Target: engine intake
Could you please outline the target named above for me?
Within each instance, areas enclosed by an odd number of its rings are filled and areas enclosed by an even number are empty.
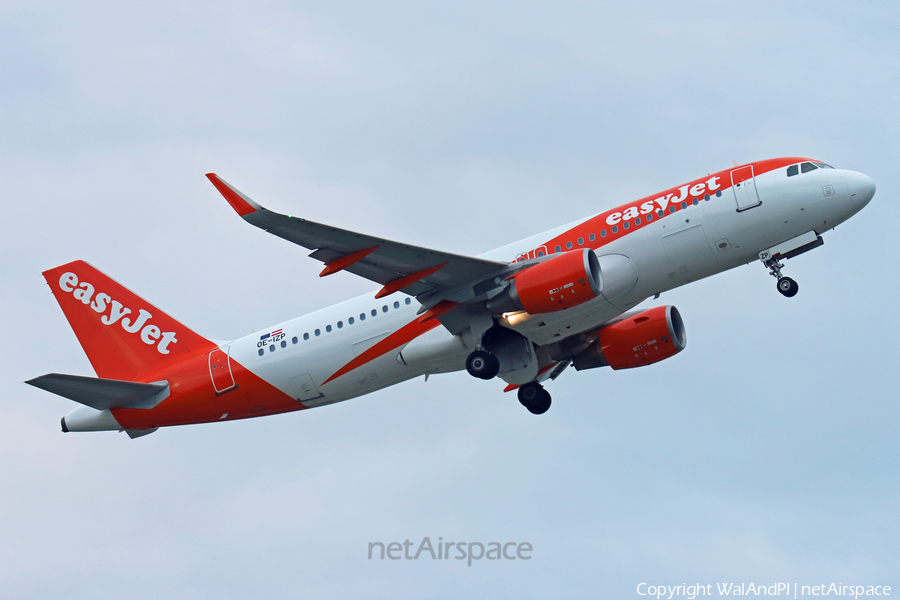
[[[579,251],[571,251],[559,254],[516,273],[506,291],[486,304],[488,309],[495,313],[520,311],[524,310],[530,314],[540,314],[561,311],[584,303],[600,295],[602,290],[602,280],[599,262],[594,250],[585,248]]]
[[[626,317],[605,327],[600,331],[596,342],[573,358],[573,366],[578,370],[609,366],[614,370],[639,367],[655,363],[675,355],[686,347],[686,331],[680,314],[674,306],[668,305],[652,308]]]

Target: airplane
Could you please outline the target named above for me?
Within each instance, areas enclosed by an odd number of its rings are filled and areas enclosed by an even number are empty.
[[[823,245],[822,235],[860,211],[874,197],[875,185],[869,176],[801,156],[762,160],[722,170],[474,257],[400,243],[269,211],[212,172],[207,177],[240,217],[252,225],[313,251],[309,256],[325,264],[320,277],[346,271],[379,284],[379,290],[228,342],[201,336],[85,262],[77,260],[42,273],[96,373],[96,377],[50,373],[25,382],[81,404],[61,419],[62,432],[116,430],[135,438],[152,433],[160,427],[237,420],[325,406],[367,394],[416,377],[464,370],[480,380],[502,379],[530,414],[545,414],[552,401],[543,384],[556,379],[571,365],[577,371],[605,367],[615,370],[645,366],[670,358],[686,348],[686,327],[677,309],[669,304],[640,310],[638,305],[669,290],[757,260],[777,279],[777,291],[789,298],[798,292],[798,283],[783,275],[784,261]]]

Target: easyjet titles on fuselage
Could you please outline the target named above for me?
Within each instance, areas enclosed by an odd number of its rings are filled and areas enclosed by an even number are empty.
[[[671,193],[653,200],[649,200],[621,211],[611,212],[605,220],[608,225],[615,225],[621,221],[633,219],[643,214],[648,214],[657,210],[665,210],[670,203],[676,203],[684,201],[689,197],[700,197],[709,192],[714,192],[720,188],[719,176],[714,176],[705,181],[693,185],[687,184],[675,189],[679,192],[679,197],[675,197],[675,193]]]

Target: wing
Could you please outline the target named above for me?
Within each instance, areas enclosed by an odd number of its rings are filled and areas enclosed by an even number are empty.
[[[383,285],[376,299],[398,291],[415,296],[428,308],[460,287],[472,286],[494,274],[507,270],[507,263],[486,260],[419,247],[387,240],[273,212],[261,206],[213,173],[206,176],[245,221],[270,233],[314,251],[309,256],[326,263],[320,277],[344,270]]]

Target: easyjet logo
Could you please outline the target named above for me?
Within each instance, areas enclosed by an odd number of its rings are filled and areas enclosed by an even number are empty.
[[[679,193],[678,198],[673,192],[654,200],[646,201],[639,205],[632,206],[622,211],[614,212],[607,216],[606,223],[612,226],[623,220],[630,220],[642,215],[648,214],[657,210],[665,210],[670,203],[674,204],[684,201],[689,197],[700,197],[707,193],[716,191],[720,187],[718,176],[713,176],[709,180],[693,185],[688,184],[676,189]]]
[[[168,344],[177,343],[174,332],[162,332],[158,326],[148,323],[152,318],[152,314],[144,309],[139,309],[139,315],[132,321],[131,317],[125,316],[132,314],[132,310],[123,306],[121,302],[113,299],[106,293],[100,292],[95,295],[95,287],[90,283],[85,281],[80,283],[76,274],[69,272],[62,274],[59,280],[59,287],[63,292],[72,293],[73,297],[103,316],[99,319],[105,326],[112,326],[119,322],[126,333],[138,334],[142,342],[148,345],[156,345],[157,351],[161,354],[169,354]]]

